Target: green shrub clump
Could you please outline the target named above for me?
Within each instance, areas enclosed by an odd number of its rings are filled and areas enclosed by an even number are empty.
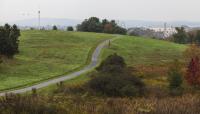
[[[170,66],[168,74],[169,76],[168,78],[169,82],[169,86],[170,94],[173,95],[181,95],[182,93],[183,88],[182,87],[183,80],[182,79],[183,76],[182,75],[180,63],[179,64],[178,60],[175,60],[171,67]]]
[[[118,97],[122,97],[127,96],[125,97],[135,96],[139,96],[143,94],[145,86],[143,82],[138,78],[131,73],[126,66],[124,59],[116,54],[115,54],[108,56],[100,65],[100,66],[95,69],[97,69],[97,73],[93,74],[94,76],[88,83],[89,87],[96,92],[107,96]]]

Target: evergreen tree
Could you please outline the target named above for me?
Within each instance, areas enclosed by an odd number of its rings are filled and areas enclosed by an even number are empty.
[[[0,55],[3,55],[8,57],[11,58],[16,54],[19,52],[18,47],[19,43],[19,39],[18,39],[20,35],[20,31],[15,24],[14,26],[13,24],[12,28],[9,24],[5,24],[4,27],[0,27]]]

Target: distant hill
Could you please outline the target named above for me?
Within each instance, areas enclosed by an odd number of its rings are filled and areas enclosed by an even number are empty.
[[[135,20],[120,20],[118,21],[117,21],[120,25],[127,28],[138,27],[164,27],[164,21],[151,21]],[[83,21],[84,19],[77,20],[73,19],[54,18],[42,18],[41,21],[41,26],[53,25],[68,26],[75,26]],[[200,22],[181,21],[169,21],[165,23],[167,23],[167,27],[172,27],[170,26],[176,27],[183,26],[196,27],[200,27]],[[38,19],[36,18],[34,19],[28,19],[22,20],[11,22],[8,23],[15,24],[16,24],[20,26],[38,26]]]
[[[200,27],[200,22],[196,22],[184,21],[171,21],[167,22],[159,21],[150,21],[134,20],[124,20],[126,21],[121,21],[121,23],[126,25],[127,28],[136,27],[164,27],[164,23],[167,23],[167,27],[172,27],[170,26],[177,27],[183,26],[196,27]]]
[[[41,18],[41,26],[55,25],[66,26],[75,26],[81,22],[81,20],[68,19],[64,19],[50,18]],[[11,22],[11,24],[16,24],[20,26],[38,26],[38,19],[25,19],[27,20],[22,20]]]

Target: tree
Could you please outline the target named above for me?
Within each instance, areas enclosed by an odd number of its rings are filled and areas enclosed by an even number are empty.
[[[9,38],[10,36],[12,39],[14,50],[14,52],[18,53],[19,52],[18,45],[19,47],[19,42],[18,38],[20,35],[20,31],[16,25],[13,25],[13,27],[11,29]]]
[[[74,31],[74,30],[72,26],[68,26],[70,27],[67,27],[67,31]]]
[[[92,17],[88,19],[85,19],[82,23],[77,25],[77,29],[78,31],[91,32],[105,33],[116,34],[126,34],[127,30],[126,29],[119,26],[117,24],[115,21],[115,20],[108,21],[107,19],[103,19],[102,22],[99,18],[95,17]]]
[[[53,30],[58,30],[57,26],[55,24],[53,27]]]
[[[102,25],[105,26],[105,25],[110,23],[107,19],[103,19],[102,21]]]
[[[90,17],[92,18],[86,19],[81,23],[81,24],[77,26],[77,30],[79,31],[92,32],[101,32],[102,30],[102,26],[100,21],[99,18],[95,17]]]
[[[20,35],[20,31],[15,24],[14,26],[13,24],[12,28],[9,24],[5,24],[4,27],[0,27],[0,55],[4,55],[10,58],[11,58],[16,54],[19,52],[18,47],[19,43],[19,39],[18,39]]]
[[[200,31],[199,29],[196,33],[195,40],[197,45],[200,46]]]
[[[173,35],[174,41],[174,42],[178,43],[183,44],[187,43],[188,39],[187,33],[185,31],[184,27],[179,28],[179,27],[174,28],[176,29],[177,33]]]
[[[200,64],[199,57],[194,57],[196,58],[192,58],[188,66],[187,71],[185,78],[189,85],[196,87],[200,86]]]
[[[126,29],[119,26],[116,26],[114,29],[114,33],[116,34],[120,34],[124,35],[128,32],[127,31]]]
[[[104,30],[103,31],[104,33],[108,33],[112,34],[113,32],[113,28],[112,24],[109,23],[104,25]]]
[[[2,57],[0,54],[0,64],[3,62]]]
[[[191,31],[189,32],[188,33],[188,43],[192,44],[196,42],[196,32],[192,31]]]

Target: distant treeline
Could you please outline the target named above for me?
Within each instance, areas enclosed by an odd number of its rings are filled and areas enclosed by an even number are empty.
[[[1,55],[8,57],[8,58],[12,58],[15,54],[19,52],[18,46],[19,44],[19,39],[18,39],[20,35],[20,31],[16,25],[11,26],[8,24],[3,25],[5,26],[0,26],[0,55],[3,56]]]
[[[176,29],[177,33],[173,34],[173,35],[170,39],[170,40],[175,42],[176,43],[184,44],[191,43],[200,45],[200,30],[195,30],[188,32],[186,32],[184,27],[176,27]]]
[[[106,19],[103,19],[102,22],[99,18],[95,17],[90,17],[92,18],[86,19],[81,23],[82,24],[77,25],[77,31],[92,32],[104,33],[117,34],[126,34],[127,32],[128,31],[124,28],[118,25],[115,20],[112,20],[110,21]]]

